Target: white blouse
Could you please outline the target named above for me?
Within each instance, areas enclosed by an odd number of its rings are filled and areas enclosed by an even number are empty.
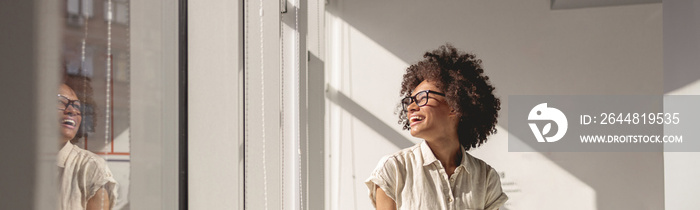
[[[423,142],[402,150],[392,155],[386,156],[380,160],[378,165],[371,175],[365,182],[369,190],[369,195],[372,203],[376,208],[376,187],[379,186],[387,196],[394,200],[398,209],[483,209],[488,210],[497,209],[505,203],[508,198],[506,194],[502,192],[499,175],[495,170],[483,161],[470,155],[462,147],[462,159],[460,164],[449,178],[441,163],[435,156],[425,141]]]
[[[59,151],[57,159],[57,164],[59,168],[60,193],[59,204],[61,210],[81,210],[86,208],[87,201],[94,196],[100,188],[104,188],[108,194],[110,210],[114,205],[117,197],[117,183],[103,158],[93,153],[78,147],[67,141],[65,146]]]

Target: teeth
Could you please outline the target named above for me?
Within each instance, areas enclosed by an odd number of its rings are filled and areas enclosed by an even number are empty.
[[[417,116],[412,116],[410,119],[411,122],[422,120],[423,120],[423,117]]]
[[[75,121],[70,119],[65,119],[61,122],[64,124],[72,125],[73,126],[75,125]]]

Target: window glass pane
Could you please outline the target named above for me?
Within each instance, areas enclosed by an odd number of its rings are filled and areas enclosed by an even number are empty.
[[[130,139],[130,56],[128,13],[128,0],[101,1],[89,0],[64,0],[65,4],[62,49],[62,84],[59,90],[59,95],[64,95],[70,100],[79,100],[83,106],[79,116],[76,109],[70,108],[59,110],[62,148],[59,153],[59,186],[60,192],[59,201],[60,209],[71,209],[78,206],[82,207],[91,205],[96,201],[100,207],[115,209],[129,209]],[[90,161],[93,157],[98,161]]]

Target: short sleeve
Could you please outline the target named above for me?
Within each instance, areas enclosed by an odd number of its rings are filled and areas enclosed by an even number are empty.
[[[500,177],[495,169],[491,168],[488,174],[487,181],[487,188],[485,204],[485,210],[495,210],[502,206],[508,199],[507,195],[503,192],[501,186]]]
[[[396,202],[395,188],[396,190],[396,161],[394,157],[388,156],[381,159],[376,167],[370,176],[365,182],[366,185],[369,189],[369,195],[373,205],[376,209],[376,186],[380,187],[385,193],[389,197]]]
[[[86,172],[86,180],[88,184],[86,193],[86,197],[88,200],[94,196],[100,188],[104,188],[108,195],[110,202],[110,208],[113,207],[116,202],[117,196],[117,183],[112,174],[105,161],[98,157],[88,162],[85,166]]]

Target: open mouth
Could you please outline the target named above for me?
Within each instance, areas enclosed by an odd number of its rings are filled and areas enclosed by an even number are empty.
[[[70,119],[63,119],[61,122],[62,126],[63,125],[75,126],[76,124],[76,122],[74,120]]]
[[[413,125],[421,122],[425,119],[424,118],[423,116],[411,116],[409,119],[410,125]]]

